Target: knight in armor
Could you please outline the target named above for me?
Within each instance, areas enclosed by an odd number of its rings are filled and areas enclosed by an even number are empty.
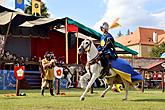
[[[104,22],[102,26],[100,26],[100,28],[103,33],[103,35],[101,37],[100,46],[99,44],[98,50],[99,52],[102,56],[101,63],[103,67],[102,73],[107,74],[105,73],[109,73],[109,69],[111,66],[111,62],[112,60],[116,60],[118,58],[115,48],[115,42],[113,36],[108,32],[109,28],[109,26],[107,22]]]

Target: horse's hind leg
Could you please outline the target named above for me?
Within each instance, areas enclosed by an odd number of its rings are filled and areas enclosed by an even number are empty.
[[[111,83],[109,83],[107,88],[102,92],[101,97],[104,97],[105,95],[108,91],[108,90],[112,88],[113,84],[113,79],[111,77],[110,82]]]
[[[129,85],[127,81],[123,79],[124,87],[125,85],[125,90],[126,92],[124,97],[123,100],[127,100],[128,96],[128,89]]]
[[[104,97],[107,92],[111,87],[112,89],[112,86],[108,85],[108,87],[102,92],[101,97]]]

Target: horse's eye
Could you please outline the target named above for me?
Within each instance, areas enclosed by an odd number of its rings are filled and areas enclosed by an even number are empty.
[[[88,42],[85,43],[88,44]]]

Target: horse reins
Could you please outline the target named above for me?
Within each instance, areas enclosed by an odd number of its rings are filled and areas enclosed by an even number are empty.
[[[87,69],[89,70],[89,72],[92,77],[92,73],[90,68],[91,65],[95,64],[95,63],[98,63],[99,60],[100,60],[101,57],[100,57],[100,54],[99,53],[94,58],[86,63]],[[85,48],[82,49],[85,51],[89,47],[89,50],[87,52],[89,52],[91,48],[91,44],[93,43],[90,40],[88,40],[90,43]],[[80,61],[82,61],[82,55],[80,55]],[[84,42],[83,43],[84,44]],[[89,46],[90,46],[90,47]]]

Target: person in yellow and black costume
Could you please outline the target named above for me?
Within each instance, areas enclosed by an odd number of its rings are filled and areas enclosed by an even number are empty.
[[[46,52],[44,56],[44,59],[42,61],[42,65],[43,69],[42,78],[41,93],[41,95],[45,96],[44,95],[44,91],[47,86],[48,85],[49,85],[50,93],[53,97],[54,96],[53,89],[54,74],[54,70],[55,64],[56,61],[53,53],[51,52]]]

